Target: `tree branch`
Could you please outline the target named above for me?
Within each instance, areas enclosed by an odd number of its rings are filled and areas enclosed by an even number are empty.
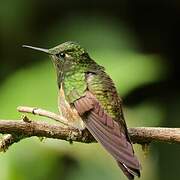
[[[93,137],[89,132],[90,131],[85,130],[81,132],[73,127],[68,127],[68,121],[59,115],[42,109],[30,107],[18,107],[19,112],[36,114],[42,116],[48,117],[64,124],[57,123],[55,124],[50,124],[46,122],[40,121],[32,121],[26,117],[21,120],[0,120],[0,133],[5,134],[0,140],[0,151],[6,151],[11,144],[18,142],[22,139],[34,136],[41,137],[52,138],[70,141],[70,142],[74,141],[86,143],[97,142]],[[131,139],[133,143],[143,144],[147,144],[153,141],[157,141],[169,143],[180,143],[180,128],[171,128],[149,127],[139,127],[135,128],[129,128],[128,131]]]
[[[1,151],[6,152],[6,151],[9,147],[10,146],[14,143],[18,142],[22,139],[18,138],[18,136],[14,136],[10,134],[7,134],[3,136],[0,140],[0,153]]]
[[[46,117],[47,117],[61,123],[67,127],[69,126],[68,124],[68,120],[61,116],[52,112],[39,108],[35,107],[34,107],[21,106],[17,107],[17,110],[20,112],[24,113],[28,113],[41,116]]]

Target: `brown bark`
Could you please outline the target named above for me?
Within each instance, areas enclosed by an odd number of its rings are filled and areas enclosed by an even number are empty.
[[[62,117],[54,113],[41,109],[29,107],[19,107],[17,111],[36,114],[42,116],[48,117],[55,120],[61,123],[51,124],[41,121],[32,121],[25,117],[21,120],[0,120],[0,134],[7,134],[1,138],[0,143],[0,150],[5,151],[8,147],[14,143],[19,141],[25,138],[34,136],[41,137],[52,138],[70,141],[74,141],[78,142],[87,143],[96,142],[90,133],[86,130],[81,132],[76,129],[72,127],[69,127],[67,123],[68,121]],[[180,143],[180,128],[173,128],[151,127],[138,127],[134,128],[129,128],[128,131],[131,139],[133,143],[144,144],[149,143],[152,141],[158,141],[168,143]]]

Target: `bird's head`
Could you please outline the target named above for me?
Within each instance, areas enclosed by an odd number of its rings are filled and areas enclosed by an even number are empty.
[[[30,48],[35,50],[44,52],[50,56],[55,66],[57,71],[66,71],[70,70],[74,67],[75,68],[87,66],[90,63],[92,63],[92,61],[88,54],[86,50],[79,45],[78,43],[69,41],[61,44],[50,49],[47,49],[39,48],[31,46],[23,45],[23,47]]]

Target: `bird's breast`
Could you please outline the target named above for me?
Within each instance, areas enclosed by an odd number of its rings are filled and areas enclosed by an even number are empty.
[[[58,105],[59,111],[62,116],[67,119],[69,124],[73,126],[73,127],[78,129],[81,130],[85,129],[85,126],[82,120],[74,106],[69,104],[67,100],[66,99],[64,91],[62,84],[61,84],[59,92]]]

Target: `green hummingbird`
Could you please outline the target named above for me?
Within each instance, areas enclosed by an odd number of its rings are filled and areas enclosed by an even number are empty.
[[[140,172],[141,166],[138,160],[134,154],[134,151],[129,137],[125,120],[123,115],[121,98],[119,96],[112,80],[103,67],[98,64],[91,58],[86,50],[77,43],[69,41],[50,49],[46,49],[23,45],[25,47],[37,50],[42,51],[48,54],[51,58],[55,67],[57,75],[57,83],[59,88],[58,105],[60,114],[66,118],[72,126],[77,128],[80,130],[87,128],[94,137],[114,158],[117,162],[118,165],[127,177],[131,180],[136,176],[140,177]]]

